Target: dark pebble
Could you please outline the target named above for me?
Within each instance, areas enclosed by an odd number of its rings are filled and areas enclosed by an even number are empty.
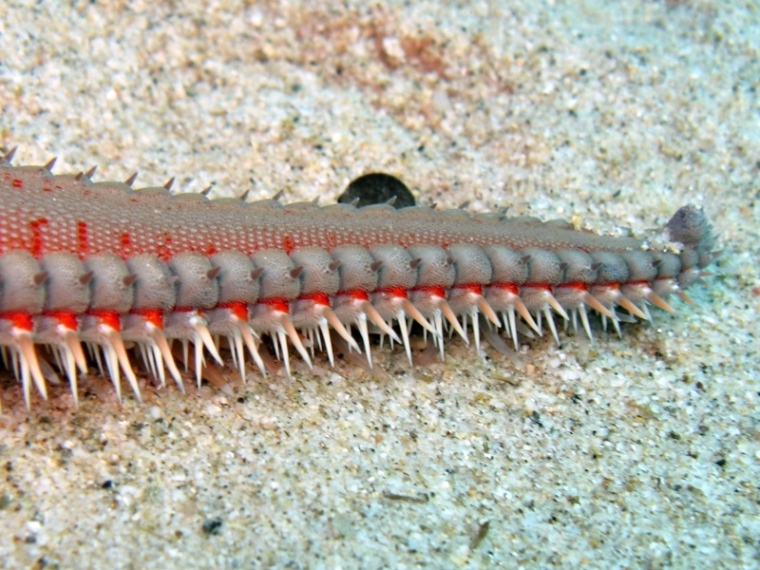
[[[382,173],[369,173],[354,179],[348,186],[346,190],[338,199],[339,203],[350,203],[359,198],[357,208],[375,204],[383,204],[395,197],[393,206],[397,209],[416,205],[414,197],[405,184],[396,177]]]
[[[221,519],[216,518],[207,520],[203,523],[203,531],[208,535],[216,535],[220,534],[223,523]]]

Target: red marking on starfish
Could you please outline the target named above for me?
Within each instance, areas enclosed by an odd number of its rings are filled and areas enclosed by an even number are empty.
[[[330,296],[325,293],[316,292],[314,293],[310,293],[299,296],[297,300],[309,300],[313,301],[317,304],[321,305],[330,306]]]
[[[138,315],[142,317],[149,322],[158,328],[163,329],[164,325],[164,313],[162,309],[133,309],[130,314]]]
[[[257,303],[263,304],[268,306],[272,309],[284,313],[289,313],[289,303],[287,299],[281,298],[270,298],[268,299],[259,299]]]
[[[40,258],[44,252],[44,245],[42,235],[43,228],[50,224],[46,218],[40,218],[32,221],[29,224],[32,230],[32,241],[30,251],[35,258]]]
[[[415,287],[413,290],[415,291],[428,293],[433,297],[446,298],[446,289],[441,286],[437,286],[431,285],[429,286],[425,286]]]
[[[367,291],[358,289],[351,290],[339,291],[336,295],[348,296],[358,301],[369,301],[369,295]]]
[[[218,304],[216,308],[221,309],[226,309],[232,312],[233,315],[239,319],[246,321],[248,321],[249,317],[248,305],[244,302],[238,301],[232,301]]]
[[[587,291],[587,284],[582,282],[569,282],[567,283],[563,283],[556,286],[558,288],[571,288],[580,291]]]
[[[126,257],[131,254],[133,244],[132,235],[128,232],[124,232],[119,235],[120,247],[120,252],[122,257]]]
[[[406,288],[398,286],[392,286],[394,287],[379,288],[374,291],[374,293],[383,293],[392,296],[400,298],[408,298],[408,293]]]
[[[455,285],[453,288],[477,294],[478,295],[483,295],[482,285],[475,283],[469,283],[467,284],[463,284]]]
[[[0,313],[0,320],[7,320],[11,322],[15,328],[31,332],[34,327],[34,322],[33,317],[29,312],[21,311],[14,311],[12,312],[8,312]]]
[[[43,312],[43,315],[56,319],[63,326],[71,330],[77,330],[78,328],[77,313],[66,310],[52,310]]]
[[[489,285],[491,287],[500,289],[505,290],[515,295],[519,294],[518,286],[514,283],[508,282],[497,282]]]
[[[89,252],[89,231],[88,224],[82,220],[77,223],[77,253],[79,254],[80,258],[84,258]]]
[[[118,312],[110,310],[92,309],[88,310],[87,314],[100,319],[101,323],[117,331],[121,331],[121,316]]]

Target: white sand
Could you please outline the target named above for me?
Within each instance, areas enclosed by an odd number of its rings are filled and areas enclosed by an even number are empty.
[[[536,2],[531,8],[487,2],[348,10],[340,3],[314,10],[288,3],[237,10],[220,2],[204,10],[198,3],[55,3],[55,12],[32,1],[0,5],[0,146],[20,146],[17,162],[40,163],[59,155],[58,171],[78,171],[97,164],[99,177],[123,179],[136,169],[144,185],[159,185],[173,175],[186,192],[214,184],[216,196],[238,195],[250,187],[262,198],[282,189],[290,200],[335,198],[352,178],[372,169],[398,174],[426,200],[451,208],[468,199],[474,211],[509,205],[512,214],[571,219],[595,227],[660,227],[681,204],[700,203],[714,222],[726,251],[708,284],[691,290],[696,306],[678,305],[676,318],[659,312],[653,325],[626,326],[623,340],[598,331],[596,344],[566,335],[560,350],[549,339],[528,342],[518,363],[490,350],[485,362],[460,342],[452,342],[445,363],[409,370],[400,351],[377,350],[380,373],[373,376],[345,359],[333,372],[322,359],[313,375],[300,363],[294,381],[261,380],[252,369],[246,385],[230,372],[228,384],[181,393],[144,387],[147,402],[117,404],[108,382],[94,376],[82,382],[88,392],[77,412],[64,385],[27,414],[15,383],[5,379],[0,427],[0,559],[5,567],[156,568],[179,567],[406,568],[575,566],[598,567],[747,567],[760,565],[759,327],[760,171],[760,8],[753,2],[688,1],[604,2]]]

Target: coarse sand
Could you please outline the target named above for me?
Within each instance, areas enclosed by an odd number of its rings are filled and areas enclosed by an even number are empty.
[[[595,342],[575,334],[527,340],[512,358],[487,347],[483,359],[461,341],[450,341],[445,360],[409,367],[400,348],[375,347],[375,373],[348,356],[334,369],[320,356],[313,371],[294,361],[294,378],[261,378],[252,366],[245,385],[233,371],[187,394],[143,382],[144,404],[128,396],[120,406],[108,381],[93,374],[81,379],[81,406],[76,410],[66,385],[52,387],[48,403],[37,399],[28,413],[9,374],[0,382],[0,564],[8,568],[463,568],[498,567],[677,568],[760,567],[760,342],[760,229],[760,5],[755,1],[686,0],[405,3],[212,2],[11,2],[0,5],[0,147],[19,146],[16,163],[41,164],[58,155],[57,173],[98,166],[97,179],[124,179],[139,170],[138,186],[157,186],[176,175],[176,190],[197,192],[212,185],[211,195],[267,198],[282,189],[286,201],[334,201],[353,178],[375,170],[401,177],[421,202],[486,211],[508,206],[510,214],[564,219],[594,230],[627,227],[638,233],[661,226],[677,208],[690,202],[702,206],[715,227],[724,253],[704,283],[690,290],[695,306],[674,299],[677,316],[656,311],[650,324],[625,324],[623,338],[604,332],[595,320]]]

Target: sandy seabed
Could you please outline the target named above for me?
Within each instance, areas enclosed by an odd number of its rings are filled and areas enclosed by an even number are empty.
[[[150,2],[7,2],[0,6],[0,147],[19,146],[16,163],[41,164],[58,155],[57,173],[97,167],[100,178],[123,179],[139,169],[139,185],[160,185],[174,175],[181,191],[199,191],[213,184],[212,195],[268,197],[283,189],[287,200],[334,200],[352,178],[372,170],[401,176],[422,202],[483,211],[509,206],[511,214],[568,219],[589,228],[629,227],[638,232],[662,225],[683,203],[701,204],[717,230],[724,252],[705,285],[692,288],[694,307],[676,301],[677,316],[657,313],[652,324],[626,325],[622,340],[595,327],[595,343],[567,333],[558,348],[550,338],[527,340],[516,359],[487,348],[485,359],[459,341],[451,341],[445,361],[410,368],[399,349],[377,348],[375,374],[346,358],[334,369],[318,358],[314,373],[297,363],[293,380],[260,378],[252,367],[244,385],[236,374],[184,395],[143,382],[144,404],[128,397],[120,406],[106,379],[83,377],[81,403],[77,411],[66,386],[53,387],[51,400],[24,409],[17,384],[6,375],[0,390],[0,560],[5,567],[118,568],[217,567],[362,568],[545,567],[636,568],[755,567],[760,565],[759,291],[760,151],[760,6],[755,2],[688,1],[586,2],[360,4]]]

